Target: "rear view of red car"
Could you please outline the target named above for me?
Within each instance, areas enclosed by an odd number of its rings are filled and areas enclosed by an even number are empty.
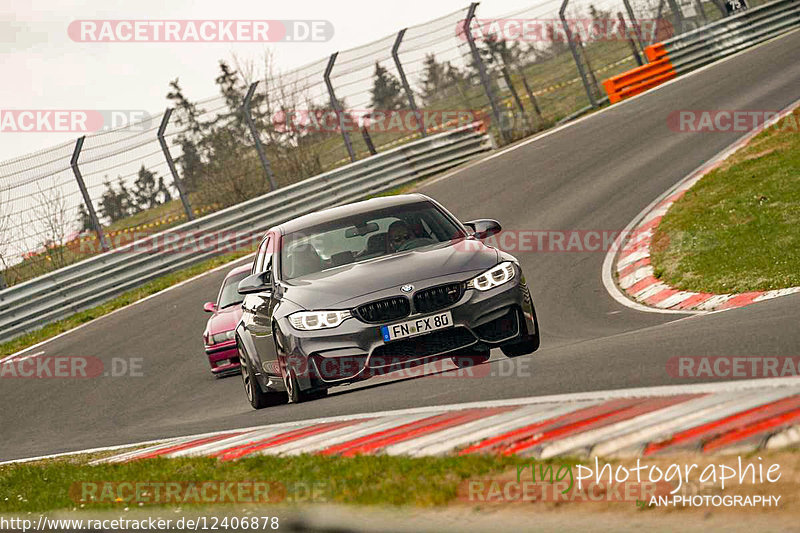
[[[237,292],[238,283],[250,273],[252,265],[248,264],[234,268],[227,274],[222,283],[216,302],[205,302],[203,309],[212,314],[207,323],[203,336],[206,354],[210,364],[212,373],[219,376],[237,373],[240,367],[239,358],[234,335],[236,326],[242,315],[241,303],[244,297]]]

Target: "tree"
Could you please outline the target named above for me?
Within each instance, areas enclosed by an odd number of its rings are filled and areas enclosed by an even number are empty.
[[[38,192],[36,199],[36,204],[32,211],[34,219],[30,221],[30,227],[35,228],[36,234],[44,248],[44,253],[53,268],[60,268],[68,264],[65,243],[67,234],[70,230],[71,224],[68,220],[66,202],[61,189],[55,186],[43,190],[37,183]]]
[[[88,211],[83,203],[78,204],[78,222],[80,229],[80,231],[93,230],[93,225]]]
[[[423,63],[422,88],[422,95],[427,105],[438,98],[441,98],[443,90],[449,82],[448,77],[448,71],[449,63],[441,63],[437,62],[434,53],[426,54]]]
[[[157,177],[155,173],[148,170],[142,165],[138,173],[138,176],[134,183],[134,189],[132,193],[132,202],[135,206],[137,210],[146,210],[171,200],[171,196],[164,182],[163,177]]]
[[[119,190],[116,190],[106,177],[104,184],[106,188],[101,197],[99,210],[102,216],[107,218],[112,222],[120,220],[128,216],[131,212],[134,206],[130,194],[121,179],[118,181]]]
[[[175,125],[184,129],[175,137],[174,144],[180,146],[182,155],[176,159],[181,169],[183,183],[187,191],[195,191],[198,187],[203,174],[202,170],[203,164],[197,145],[201,140],[207,125],[200,120],[203,111],[185,97],[180,86],[178,77],[170,82],[170,90],[167,94],[167,99],[173,103],[174,111],[172,120]]]
[[[402,108],[404,103],[404,99],[400,82],[385,68],[376,61],[373,83],[373,87],[371,90],[372,99],[371,104],[372,109],[387,110],[396,110]]]

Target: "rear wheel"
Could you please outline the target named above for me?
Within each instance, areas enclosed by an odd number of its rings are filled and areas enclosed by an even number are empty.
[[[240,367],[242,380],[246,395],[251,405],[254,409],[260,409],[271,406],[286,403],[286,394],[277,391],[263,392],[245,356],[240,347]]]

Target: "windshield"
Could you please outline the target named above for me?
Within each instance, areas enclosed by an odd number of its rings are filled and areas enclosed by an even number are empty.
[[[222,309],[229,306],[242,303],[243,299],[242,295],[238,293],[238,286],[239,282],[249,275],[249,271],[245,271],[229,277],[225,280],[220,291],[217,308]]]
[[[281,248],[281,266],[282,278],[287,280],[319,272],[327,269],[453,240],[465,237],[463,231],[449,218],[429,201],[384,209],[352,216],[284,236]]]

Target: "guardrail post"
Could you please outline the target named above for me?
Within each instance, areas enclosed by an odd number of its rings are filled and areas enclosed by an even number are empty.
[[[351,162],[356,162],[356,157],[347,128],[345,127],[343,113],[342,109],[335,95],[334,89],[330,78],[330,74],[337,58],[339,52],[335,52],[330,57],[324,73],[324,79],[331,102],[338,119],[344,142],[350,158]]]
[[[173,111],[172,108],[167,108],[165,112],[158,130],[157,135],[158,139],[173,178],[173,182],[178,191],[182,204],[188,220],[193,220],[194,216],[185,190],[182,181],[179,176],[164,136],[170,118]]]
[[[107,252],[110,248],[109,244],[106,239],[101,226],[84,181],[78,164],[78,160],[85,140],[85,135],[77,139],[74,151],[70,163],[72,169],[80,190],[94,230],[100,243],[102,250]]]
[[[416,117],[419,131],[423,137],[427,134],[423,120],[415,101],[412,89],[411,89],[398,54],[401,43],[407,29],[405,28],[398,32],[397,36],[392,48],[392,56],[399,75],[410,106]]]
[[[277,189],[273,172],[269,161],[266,156],[261,142],[259,133],[252,118],[250,106],[253,95],[259,82],[257,81],[251,84],[245,97],[242,107],[246,121],[255,145],[256,150],[269,183],[271,192]]]
[[[470,5],[467,16],[465,20],[463,30],[470,49],[473,60],[478,68],[480,78],[490,104],[495,120],[497,121],[498,127],[505,142],[510,142],[510,138],[507,131],[502,122],[500,112],[495,99],[491,86],[491,81],[488,76],[486,69],[476,45],[471,30],[471,23],[474,18],[476,9],[479,3],[475,2]]]
[[[642,29],[636,18],[633,10],[629,0],[623,0],[624,5],[630,21],[633,27],[633,31],[635,38],[640,50],[644,50],[645,47],[643,43],[641,33]]]
[[[565,16],[565,12],[569,2],[569,0],[563,0],[559,13],[560,18],[567,37],[568,43],[589,100],[592,108],[597,108],[598,104],[596,98],[590,85],[577,48],[567,21]]]
[[[624,33],[627,37],[628,42],[635,60],[639,66],[643,66],[643,62],[635,43],[628,30],[622,13],[618,11],[617,15],[622,29]]]

